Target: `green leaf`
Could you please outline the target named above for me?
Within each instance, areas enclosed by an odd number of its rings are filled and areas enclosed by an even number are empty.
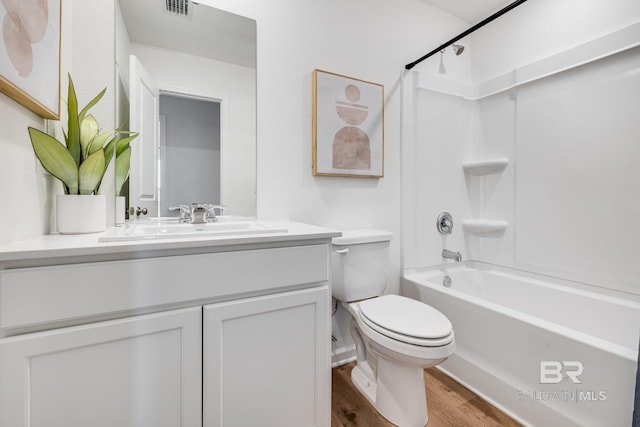
[[[101,134],[95,136],[90,143],[88,149],[88,153],[89,155],[100,149],[105,148],[105,144],[107,140],[113,133],[113,131],[109,132],[108,132]]]
[[[116,195],[120,195],[122,187],[128,178],[129,177],[130,167],[131,147],[128,147],[118,155],[116,164],[115,169],[115,183]]]
[[[97,122],[93,115],[87,115],[80,123],[80,143],[82,151],[83,158],[87,158],[90,153],[89,147],[92,143],[94,139],[98,134],[99,130],[99,127]]]
[[[98,150],[92,154],[81,164],[78,172],[79,188],[79,193],[82,195],[94,194],[101,181],[105,171],[105,158],[103,150]]]
[[[67,103],[68,109],[68,134],[67,149],[78,167],[80,164],[81,151],[80,140],[80,130],[78,118],[78,104],[75,89],[70,74],[69,76],[68,99]]]
[[[105,169],[108,167],[114,155],[115,147],[118,140],[118,135],[119,134],[115,133],[112,139],[104,146],[105,158]]]
[[[105,88],[85,106],[79,114],[79,120],[81,123],[84,119],[89,109],[99,102],[105,93],[107,89]]]
[[[59,141],[47,134],[30,126],[28,129],[31,141],[35,154],[45,169],[52,175],[61,181],[66,186],[65,191],[69,194],[78,194],[78,168],[75,161],[65,147]]]
[[[130,142],[134,140],[140,134],[136,133],[135,133],[127,137],[119,139],[116,144],[116,158],[118,158],[124,150],[128,147],[129,147]]]
[[[137,132],[125,131],[117,130],[114,138],[109,141],[105,147],[105,156],[107,160],[106,164],[108,165],[114,153],[113,147],[115,146],[115,155],[117,159],[126,148],[129,147],[130,142],[135,139],[139,135]],[[130,136],[122,138],[119,134],[127,134]]]

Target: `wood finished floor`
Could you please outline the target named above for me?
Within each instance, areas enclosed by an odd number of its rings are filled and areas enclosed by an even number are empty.
[[[436,369],[432,368],[425,370],[425,381],[428,404],[429,421],[427,427],[508,427],[521,425],[493,406],[463,386]],[[378,414],[365,398],[355,389],[350,378],[355,362],[332,369],[332,414],[331,423],[332,427],[394,427],[391,423]]]

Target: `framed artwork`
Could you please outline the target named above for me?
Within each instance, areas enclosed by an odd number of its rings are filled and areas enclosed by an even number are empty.
[[[383,85],[316,69],[313,72],[313,105],[312,109],[313,119],[313,176],[328,176],[382,178],[384,173],[384,89]]]
[[[40,116],[51,119],[59,119],[60,77],[61,0],[43,0],[35,1],[13,0],[1,0],[0,5],[0,20],[2,27],[2,37],[0,41],[0,91]]]

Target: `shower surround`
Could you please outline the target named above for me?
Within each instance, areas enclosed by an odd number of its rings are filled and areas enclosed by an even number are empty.
[[[613,295],[633,301],[640,299],[640,265],[634,260],[640,238],[640,199],[633,193],[640,185],[640,171],[636,166],[640,151],[637,141],[640,124],[634,117],[640,106],[636,88],[640,87],[640,24],[634,24],[578,46],[512,70],[475,86],[425,74],[409,73],[404,77],[403,204],[405,268],[418,269],[442,264],[441,250],[462,251],[463,258],[552,277],[546,288],[552,291],[534,301],[521,292],[515,297],[544,313],[553,303],[563,281],[580,284],[605,299]],[[515,370],[505,361],[500,368],[488,366],[484,379],[471,375],[472,370],[460,368],[465,363],[479,366],[502,351],[511,354],[527,347],[537,370],[546,361],[595,360],[581,343],[569,357],[562,351],[574,338],[565,334],[518,344],[519,331],[499,328],[505,318],[500,311],[486,312],[477,302],[442,302],[447,291],[440,282],[435,291],[413,285],[407,276],[401,291],[434,306],[457,321],[461,353],[454,376],[500,406],[507,409],[519,395],[494,394],[491,378],[499,373],[512,390],[522,384],[532,385],[527,390],[536,391],[540,385],[540,372]],[[615,327],[603,320],[599,350],[620,356],[622,363],[595,362],[596,370],[605,373],[617,366],[616,380],[607,384],[607,406],[626,408],[618,417],[615,409],[604,411],[604,420],[615,425],[615,420],[630,418],[633,402],[632,385],[625,378],[635,378],[639,322],[635,320]],[[559,317],[572,318],[589,307],[572,293],[563,294],[569,297],[557,310]],[[442,209],[452,213],[455,224],[452,235],[440,236],[435,227],[435,218]],[[471,330],[480,321],[489,335],[502,333],[501,339],[483,346]],[[536,404],[531,399],[510,410],[513,415],[526,421]],[[619,331],[636,340],[621,356],[613,340]],[[619,316],[619,310],[602,311],[594,308],[586,318]],[[584,377],[584,387],[599,391],[600,383],[592,376]],[[554,412],[572,412],[571,402],[559,402]],[[582,415],[569,416],[568,423],[589,425]],[[516,317],[527,312],[518,305],[508,307]],[[468,165],[501,165],[481,172]],[[567,327],[557,320],[547,320],[554,330]],[[504,289],[519,289],[514,283]],[[528,334],[539,334],[526,328]]]

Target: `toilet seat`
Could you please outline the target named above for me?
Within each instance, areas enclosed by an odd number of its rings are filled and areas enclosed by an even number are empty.
[[[436,309],[418,301],[397,295],[385,295],[359,302],[359,317],[369,327],[379,333],[395,340],[409,344],[426,347],[434,347],[447,345],[453,341],[454,337],[451,323],[448,318]]]

